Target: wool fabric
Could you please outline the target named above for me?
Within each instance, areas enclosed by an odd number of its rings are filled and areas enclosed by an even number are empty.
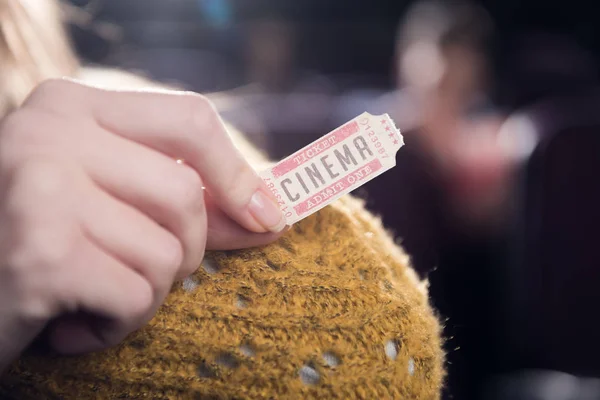
[[[428,302],[426,282],[419,280],[409,265],[408,257],[383,229],[379,220],[367,212],[360,201],[347,196],[294,226],[276,242],[261,248],[209,253],[196,273],[175,285],[165,303],[147,326],[132,334],[117,347],[81,356],[67,357],[27,351],[0,379],[0,398],[17,399],[387,399],[439,400],[444,377],[444,362],[439,323]]]

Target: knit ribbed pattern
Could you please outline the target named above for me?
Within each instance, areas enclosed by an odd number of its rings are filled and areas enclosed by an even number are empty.
[[[0,395],[23,399],[308,399],[439,399],[443,378],[443,356],[438,322],[428,304],[425,286],[408,266],[408,257],[395,245],[376,219],[366,212],[358,201],[347,197],[297,224],[278,241],[265,247],[245,250],[208,253],[203,265],[194,275],[175,285],[166,302],[148,326],[130,335],[120,346],[101,352],[75,357],[60,357],[25,353],[0,380]]]

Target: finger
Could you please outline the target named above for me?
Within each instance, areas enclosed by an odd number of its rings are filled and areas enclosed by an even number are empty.
[[[269,232],[265,233],[256,233],[250,232],[241,226],[233,220],[219,208],[209,196],[205,196],[205,200],[208,218],[207,239],[206,248],[212,250],[227,250],[262,246],[272,242],[282,235],[286,230],[276,233]]]
[[[177,237],[138,210],[110,195],[94,185],[90,184],[87,200],[81,216],[83,228],[96,244],[126,264],[131,266],[147,278],[161,297],[169,291],[174,279],[184,277],[190,274],[199,266],[203,256],[205,239],[205,228],[198,230],[203,232],[198,238],[197,243],[193,243],[195,264],[192,268],[180,269],[183,259],[183,246]],[[194,222],[200,227],[204,224],[202,219]]]
[[[204,192],[201,179],[195,171],[186,165],[177,164],[174,160],[154,150],[92,126],[87,130],[97,130],[89,144],[82,142],[80,146],[80,161],[92,179],[104,190],[113,196],[139,210],[164,227],[180,240],[179,246],[183,246],[183,258],[180,263],[181,269],[177,277],[187,276],[199,266],[203,256],[206,238],[206,210],[204,204]],[[131,213],[122,209],[123,205],[116,209],[113,201],[112,206],[106,205],[106,211],[121,215],[128,214],[131,219]],[[164,250],[168,254],[158,257],[157,261],[171,256],[175,257],[175,243],[164,238],[163,243],[171,243],[170,250]],[[139,226],[130,221],[129,226],[130,231],[135,226],[150,230],[149,221]],[[104,204],[108,200],[106,196],[93,196]],[[111,237],[116,238],[115,234],[103,233],[104,241]],[[131,239],[139,240],[139,235],[131,235]],[[108,217],[104,221],[119,221]],[[89,224],[99,229],[101,224]],[[139,265],[138,260],[131,260],[135,265]],[[93,215],[94,211],[89,211],[87,215]],[[118,241],[124,245],[127,241]],[[164,245],[156,249],[164,249]],[[113,249],[121,252],[123,249]]]
[[[189,275],[199,266],[204,254],[204,245],[206,238],[211,249],[233,249],[257,246],[266,244],[277,238],[279,234],[267,233],[259,234],[248,231],[225,214],[209,196],[197,195],[211,201],[211,207],[201,209],[198,205],[202,198],[195,200],[186,193],[191,193],[191,188],[201,186],[196,172],[184,164],[177,164],[173,160],[156,151],[136,144],[121,137],[103,131],[97,133],[93,147],[81,142],[81,148],[85,149],[82,154],[81,161],[94,180],[105,189],[119,198],[143,211],[157,221],[170,228],[173,233],[182,238],[186,255],[179,278]],[[106,216],[102,221],[123,220]],[[206,215],[208,215],[209,227],[208,236],[206,232]],[[118,238],[114,235],[105,234],[106,238]],[[98,229],[102,224],[89,224]],[[128,241],[119,239],[118,243],[123,244]],[[139,261],[129,260],[138,266]],[[139,235],[125,235],[130,238]],[[95,209],[103,209],[99,206]]]
[[[9,254],[9,260],[16,269],[28,275],[20,280],[20,292],[15,295],[15,302],[26,307],[20,312],[27,321],[33,318],[50,318],[64,311],[81,309],[107,316],[116,321],[115,329],[109,331],[106,338],[114,341],[141,324],[146,320],[153,304],[153,295],[150,285],[142,276],[89,243],[81,234],[76,217],[80,205],[81,183],[85,174],[75,166],[52,160],[42,159],[18,165],[6,199],[6,213],[13,229],[13,238],[17,245]]]
[[[107,347],[115,345],[125,338],[128,334],[142,326],[151,318],[155,301],[150,283],[138,273],[87,240],[83,240],[71,261],[73,267],[62,288],[65,298],[75,300],[81,310],[88,312],[100,319],[91,319],[82,326],[72,328],[79,332],[87,330],[87,333],[66,339],[60,324],[51,328],[49,333],[51,345],[59,352],[70,353],[96,350],[100,347]],[[95,321],[105,321],[101,325]]]
[[[63,354],[77,354],[102,350],[110,346],[101,333],[103,329],[102,323],[106,323],[106,319],[89,314],[79,313],[80,314],[62,316],[52,323],[48,328],[44,336],[48,341],[52,349]]]
[[[26,347],[44,327],[49,319],[60,311],[60,304],[51,293],[54,266],[61,262],[69,252],[76,228],[76,222],[71,212],[73,204],[71,193],[67,188],[68,171],[62,164],[52,160],[40,160],[18,164],[7,185],[2,189],[3,205],[1,212],[0,237],[2,263],[6,263],[0,269],[0,278],[5,284],[0,293],[0,313],[3,317],[4,328],[8,328],[0,339],[0,371]],[[40,268],[41,264],[51,268]]]
[[[93,96],[93,106],[94,115],[100,125],[113,132],[134,141],[151,147],[174,158],[181,158],[199,173],[212,196],[225,212],[244,227],[254,232],[281,231],[285,225],[285,220],[277,204],[270,194],[264,183],[235,147],[217,113],[207,99],[199,95],[187,93],[111,92],[98,90],[98,95]]]
[[[4,203],[2,209],[4,220],[2,257],[8,266],[8,278],[13,282],[11,306],[18,307],[24,319],[49,319],[62,310],[60,294],[55,287],[64,273],[63,265],[69,259],[81,236],[74,210],[77,210],[77,178],[83,173],[71,165],[52,159],[40,159],[24,161],[16,166],[8,184],[4,189]]]

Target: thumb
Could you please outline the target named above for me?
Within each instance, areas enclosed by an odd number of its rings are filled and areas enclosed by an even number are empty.
[[[226,250],[246,248],[265,245],[275,240],[283,234],[286,230],[278,233],[257,233],[249,231],[232,219],[217,206],[216,202],[209,194],[205,192],[205,203],[207,211],[208,220],[207,241],[207,249],[212,250]]]

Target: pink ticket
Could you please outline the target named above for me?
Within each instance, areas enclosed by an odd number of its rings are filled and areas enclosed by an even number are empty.
[[[368,113],[364,113],[281,161],[274,166],[259,173],[278,201],[288,226],[308,216],[395,166],[395,154],[404,144],[403,137],[387,114],[380,116],[374,116]]]

